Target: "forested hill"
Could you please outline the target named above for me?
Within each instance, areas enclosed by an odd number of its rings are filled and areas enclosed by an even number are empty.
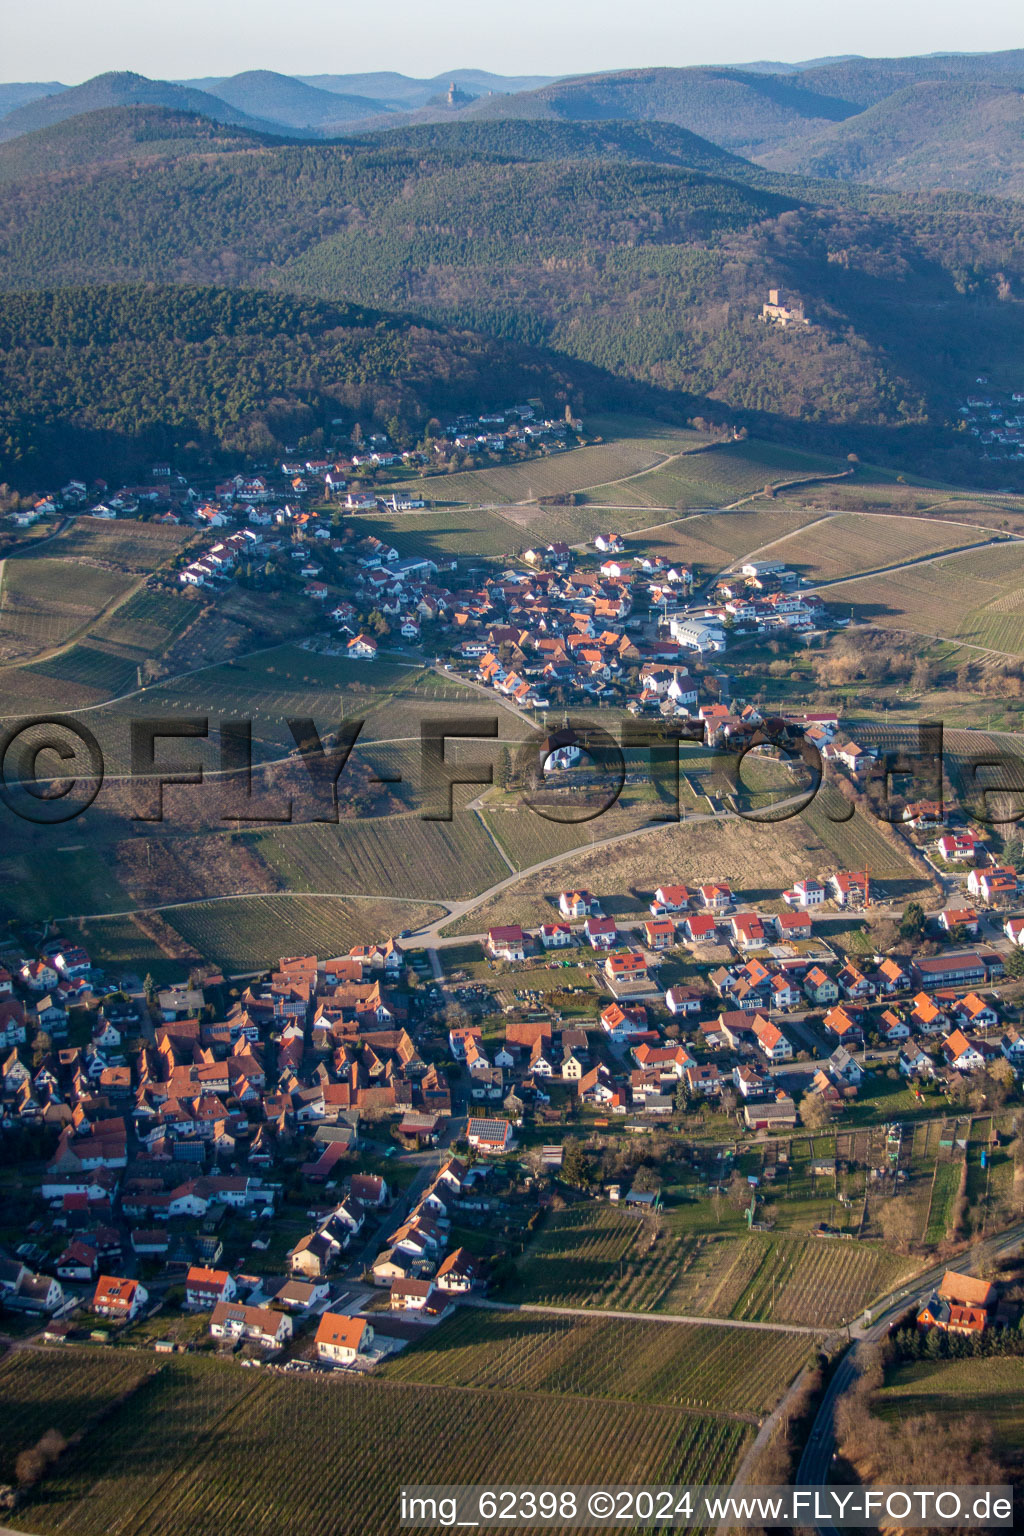
[[[816,134],[762,153],[765,167],[809,175],[913,190],[926,187],[978,191],[1017,197],[1024,195],[1024,88],[971,82],[924,81],[909,85],[851,118],[830,125]]]
[[[610,121],[574,122],[510,117],[429,124],[359,133],[354,142],[396,152],[446,153],[462,159],[469,155],[514,160],[597,159],[665,164],[736,176],[756,175],[758,168],[692,132],[671,123]]]
[[[527,348],[360,308],[241,289],[115,286],[0,295],[0,479],[16,485],[49,484],[70,473],[136,476],[155,457],[172,457],[181,468],[279,454],[288,443],[315,452],[336,434],[331,423],[377,422],[401,439],[420,434],[431,417],[536,397],[551,411],[656,405],[652,391],[626,388],[583,365],[564,365]]]
[[[0,183],[121,162],[166,156],[179,159],[192,154],[224,153],[276,143],[281,139],[240,127],[219,123],[199,114],[152,106],[138,105],[97,110],[0,143]]]
[[[752,431],[860,454],[933,475],[1011,483],[1016,466],[986,462],[967,435],[954,433],[957,409],[980,372],[1004,390],[1022,388],[1019,359],[1024,351],[1024,212],[1016,203],[959,196],[903,196],[821,182],[788,182],[722,153],[673,125],[476,122],[415,129],[336,144],[279,143],[242,130],[174,124],[138,109],[142,128],[84,118],[52,128],[48,152],[66,168],[24,175],[31,139],[9,148],[22,156],[22,173],[7,177],[0,205],[0,286],[8,290],[124,283],[237,285],[360,305],[545,350],[564,368],[717,405]],[[761,323],[762,302],[775,287],[803,304],[812,324],[784,330]],[[92,132],[94,145],[120,141],[125,160],[108,164],[71,163]]]

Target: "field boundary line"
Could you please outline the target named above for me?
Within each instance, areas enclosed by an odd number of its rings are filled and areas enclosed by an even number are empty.
[[[824,1338],[835,1332],[837,1327],[830,1325],[816,1326],[753,1320],[658,1312],[648,1312],[599,1307],[574,1307],[535,1303],[500,1302],[469,1296],[462,1298],[467,1304],[484,1310],[588,1318],[615,1318],[623,1320],[658,1323],[669,1326],[694,1325],[796,1334]]]

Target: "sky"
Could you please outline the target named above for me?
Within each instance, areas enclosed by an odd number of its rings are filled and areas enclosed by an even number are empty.
[[[0,0],[3,39],[0,51],[0,78],[6,81],[60,80],[71,85],[107,70],[131,70],[157,78],[220,76],[258,67],[305,75],[392,70],[422,78],[469,66],[507,75],[585,73],[631,67],[803,59],[849,53],[883,56],[944,51],[987,51],[1024,45],[1018,5],[1011,0],[977,0],[967,9],[960,0],[865,0],[839,5],[813,0],[733,0],[721,8],[701,0],[646,0],[642,7],[617,0],[576,0],[571,6],[546,0],[517,0],[512,6],[477,0],[389,0],[384,7],[339,0],[153,0]]]

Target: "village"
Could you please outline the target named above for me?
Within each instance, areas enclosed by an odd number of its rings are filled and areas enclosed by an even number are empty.
[[[725,881],[691,887],[667,873],[642,920],[611,917],[587,890],[561,890],[548,923],[491,927],[476,942],[371,940],[338,957],[284,956],[272,971],[239,987],[205,967],[167,988],[108,992],[82,947],[55,934],[0,974],[3,1136],[12,1150],[6,1180],[23,1236],[5,1256],[0,1280],[4,1311],[53,1338],[102,1337],[143,1323],[155,1348],[195,1347],[202,1339],[250,1358],[285,1357],[297,1368],[370,1367],[461,1302],[499,1293],[515,1252],[529,1262],[528,1232],[563,1176],[568,1148],[619,1131],[632,1145],[666,1132],[692,1157],[709,1136],[720,1181],[745,1153],[806,1128],[883,1120],[901,1145],[885,1105],[894,1088],[935,1113],[968,1101],[997,1108],[1018,1098],[1024,1063],[1020,1010],[995,984],[1020,974],[1024,919],[1015,915],[1017,876],[991,861],[975,833],[944,829],[941,808],[912,805],[907,821],[945,863],[960,864],[963,904],[903,915],[909,940],[887,955],[843,948],[849,915],[867,917],[888,898],[866,871],[805,876],[760,913]],[[590,1193],[647,1212],[662,1197],[626,1180]],[[583,983],[548,997],[528,985],[540,968],[568,967]],[[960,1314],[932,1307],[934,1327],[955,1326]]]
[[[217,613],[250,594],[284,617],[301,653],[344,660],[370,681],[388,660],[485,698],[541,732],[476,783],[497,812],[595,794],[594,724],[617,716],[630,806],[643,809],[655,775],[648,734],[682,743],[674,819],[733,818],[814,798],[816,777],[867,818],[879,782],[908,883],[844,862],[806,859],[792,883],[767,884],[753,869],[713,880],[655,856],[641,884],[599,896],[553,868],[543,920],[481,919],[479,932],[431,923],[364,932],[346,951],[282,954],[269,970],[237,974],[202,948],[169,981],[96,962],[74,921],[13,922],[0,950],[0,1125],[6,1217],[0,1223],[0,1333],[40,1348],[198,1356],[336,1380],[385,1376],[433,1336],[527,1305],[648,1306],[647,1277],[685,1289],[689,1243],[766,1275],[776,1261],[801,1277],[800,1329],[832,1345],[900,1275],[941,1260],[943,1274],[902,1316],[903,1331],[929,1349],[1002,1349],[1021,1322],[1012,1289],[958,1268],[967,1241],[1005,1229],[1017,1210],[1005,1194],[1024,1082],[1024,905],[1004,833],[969,825],[935,764],[891,787],[891,737],[837,708],[764,703],[748,662],[731,678],[728,650],[793,654],[849,623],[785,560],[750,556],[716,572],[647,548],[627,532],[519,543],[502,556],[468,556],[402,532],[399,514],[425,512],[435,470],[462,467],[467,454],[527,458],[571,451],[578,425],[524,407],[440,425],[428,451],[399,452],[379,433],[331,460],[295,458],[199,490],[162,463],[143,487],[69,486],[13,522],[139,520],[189,535],[144,585],[167,601]],[[744,1316],[710,1286],[686,1296],[686,1314]],[[268,932],[261,963],[288,943]],[[575,1280],[548,1283],[561,1264]]]
[[[165,462],[153,463],[149,482],[112,491],[106,483],[75,480],[8,516],[13,527],[29,530],[42,521],[64,527],[70,519],[140,521],[191,533],[187,548],[147,584],[194,602],[212,604],[234,591],[258,593],[302,624],[306,648],[363,662],[389,656],[428,661],[495,690],[514,707],[537,713],[571,704],[618,704],[641,716],[694,714],[701,691],[710,702],[728,703],[728,679],[719,676],[722,654],[734,639],[812,637],[849,621],[831,613],[797,573],[778,560],[751,560],[730,576],[713,579],[657,553],[626,553],[622,535],[602,531],[584,544],[545,542],[511,551],[504,560],[457,557],[426,540],[418,553],[402,555],[388,537],[400,514],[445,507],[442,495],[429,502],[413,488],[441,483],[422,478],[427,457],[440,463],[469,451],[542,455],[570,451],[575,423],[543,417],[540,401],[451,421],[421,450],[395,451],[386,435],[354,433],[344,456],[284,462],[264,473],[239,473],[202,490]],[[375,478],[406,474],[392,491],[374,489]]]

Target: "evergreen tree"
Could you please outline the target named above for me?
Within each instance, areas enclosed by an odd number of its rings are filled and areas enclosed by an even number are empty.
[[[564,1143],[562,1169],[562,1178],[564,1182],[579,1188],[588,1187],[590,1180],[589,1170],[582,1145],[576,1138],[570,1138]]]

